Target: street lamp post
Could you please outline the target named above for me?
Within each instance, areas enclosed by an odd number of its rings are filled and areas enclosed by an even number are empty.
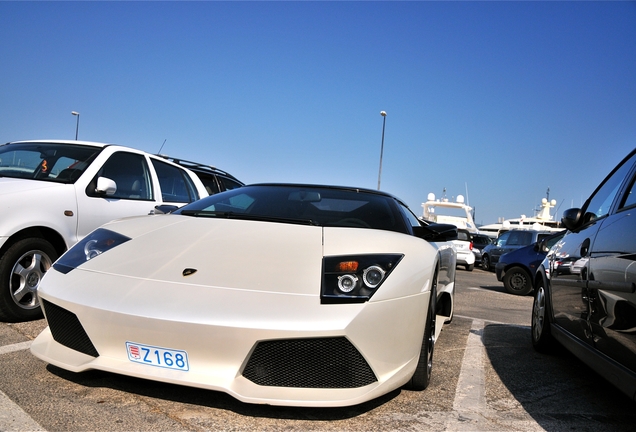
[[[79,123],[80,113],[75,111],[72,111],[71,114],[75,116],[77,116],[76,125],[76,133],[75,140],[78,140],[78,133]]]
[[[381,178],[382,165],[383,153],[384,142],[385,126],[387,113],[385,111],[381,111],[380,114],[383,118],[382,138],[381,143],[380,163],[379,164],[378,185],[378,190],[380,190]]]

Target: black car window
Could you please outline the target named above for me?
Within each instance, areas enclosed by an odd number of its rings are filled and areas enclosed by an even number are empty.
[[[209,196],[220,192],[221,190],[218,185],[217,180],[215,176],[211,174],[205,173],[199,171],[195,171],[195,173],[199,178],[204,185]]]
[[[368,192],[327,188],[291,186],[252,185],[239,188],[205,198],[184,207],[176,213],[197,216],[222,217],[297,222],[309,222],[315,225],[338,227],[373,228],[409,233],[403,217],[393,199],[387,196]]]
[[[526,231],[511,231],[507,242],[506,243],[507,246],[513,246],[528,245],[532,243],[532,232]]]
[[[161,189],[162,199],[165,202],[188,203],[197,200],[199,197],[193,182],[184,170],[175,166],[152,158],[152,162],[158,177]]]
[[[496,245],[499,247],[504,246],[507,244],[508,237],[509,237],[511,233],[512,232],[508,231],[498,237],[496,241]]]
[[[489,244],[491,243],[490,238],[486,236],[480,235],[472,235],[472,240],[475,245],[479,247],[484,247]]]
[[[125,152],[117,152],[112,154],[89,185],[86,191],[89,196],[96,196],[95,189],[98,177],[104,177],[113,180],[116,184],[117,189],[113,195],[109,195],[109,198],[113,198],[139,200],[152,200],[152,194],[151,179],[146,161],[144,156],[140,154]]]
[[[621,185],[636,161],[636,152],[631,157],[609,176],[588,201],[588,204],[585,210],[587,214],[592,214],[594,218],[599,218],[608,214]],[[634,199],[631,196],[632,204]]]
[[[627,190],[620,207],[621,209],[628,208],[636,206],[636,177],[631,179],[631,184]]]
[[[550,236],[552,234],[546,233],[544,234],[538,234],[537,239],[537,241],[541,241],[541,240]]]
[[[553,246],[564,237],[565,232],[563,232],[558,235],[554,236],[551,238],[547,240],[546,245],[548,249],[552,247]]]
[[[238,188],[244,185],[236,181],[226,177],[220,176],[217,177],[217,178],[219,182],[222,186],[224,191],[225,190],[230,190]]]

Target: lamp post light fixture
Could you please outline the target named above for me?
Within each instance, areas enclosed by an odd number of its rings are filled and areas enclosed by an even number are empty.
[[[380,163],[379,164],[378,185],[378,190],[380,190],[381,178],[382,165],[383,153],[384,142],[385,126],[387,113],[385,111],[381,111],[380,114],[383,118],[382,138],[381,143]]]
[[[75,111],[72,111],[71,114],[75,116],[77,116],[76,125],[76,133],[75,140],[78,140],[78,131],[79,123],[80,113]]]

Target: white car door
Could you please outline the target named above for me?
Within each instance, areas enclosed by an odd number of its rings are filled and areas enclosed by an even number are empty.
[[[111,155],[88,181],[75,183],[78,203],[77,220],[77,241],[101,225],[112,220],[129,216],[146,215],[153,213],[155,206],[161,203],[154,190],[153,178],[145,156],[141,154],[123,151],[117,151]],[[116,189],[113,193],[96,190],[98,178],[104,178],[112,180],[116,184]]]

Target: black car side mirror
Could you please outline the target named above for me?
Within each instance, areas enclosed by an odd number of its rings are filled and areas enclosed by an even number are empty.
[[[565,227],[569,230],[574,230],[578,227],[581,222],[581,217],[582,213],[581,209],[577,208],[572,208],[564,211],[563,213],[561,221],[564,227]]]
[[[447,224],[436,224],[435,223],[425,226],[419,226],[413,227],[413,234],[417,237],[432,242],[443,242],[457,239],[457,228],[455,225]]]

